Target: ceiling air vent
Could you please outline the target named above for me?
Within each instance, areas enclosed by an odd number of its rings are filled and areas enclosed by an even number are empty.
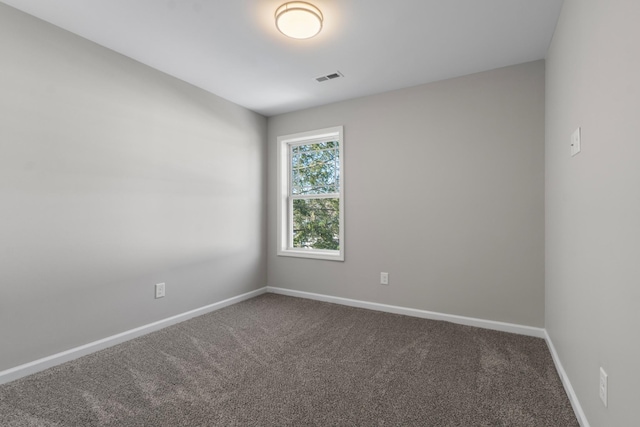
[[[318,82],[322,82],[335,79],[342,77],[344,77],[343,74],[338,71],[337,70],[336,72],[326,75],[321,76],[314,79]]]

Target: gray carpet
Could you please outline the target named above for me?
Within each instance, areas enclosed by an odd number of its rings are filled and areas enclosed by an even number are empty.
[[[541,339],[270,294],[263,295],[4,385],[0,387],[0,426],[284,426],[288,425],[487,426],[579,426],[544,343]]]

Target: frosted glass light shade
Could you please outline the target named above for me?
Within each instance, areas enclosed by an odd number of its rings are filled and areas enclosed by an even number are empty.
[[[280,32],[289,37],[297,39],[305,39],[313,37],[319,33],[322,28],[323,16],[320,10],[311,4],[304,2],[295,1],[282,4],[276,11],[275,16],[276,26]]]

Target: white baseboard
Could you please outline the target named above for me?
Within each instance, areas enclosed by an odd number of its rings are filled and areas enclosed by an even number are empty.
[[[590,427],[590,425],[573,388],[566,372],[563,367],[554,345],[547,331],[545,329],[544,335],[557,371],[559,375],[565,390],[581,427]]]
[[[267,292],[321,301],[354,307],[435,320],[447,321],[453,323],[542,338],[546,340],[555,365],[574,411],[581,427],[590,427],[587,419],[546,329],[514,324],[441,313],[384,304],[344,298],[281,288],[269,286],[240,295],[152,323],[77,347],[0,372],[0,385],[112,346],[169,326],[231,305],[257,296]]]
[[[149,333],[153,332],[174,324],[179,323],[194,317],[199,316],[260,295],[268,291],[266,287],[240,295],[155,322],[108,337],[46,357],[9,369],[0,372],[0,385],[46,369],[78,358]]]
[[[541,338],[545,338],[545,330],[541,328],[488,320],[448,314],[371,302],[350,299],[306,292],[275,287],[267,286],[267,292],[315,300],[349,306],[397,314],[434,320],[448,321],[448,322],[494,330]]]

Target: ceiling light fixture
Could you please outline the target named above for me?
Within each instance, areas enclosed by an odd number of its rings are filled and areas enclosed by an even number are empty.
[[[319,33],[322,28],[323,20],[323,16],[320,10],[313,5],[305,2],[295,1],[289,2],[282,5],[276,10],[275,17],[276,26],[280,32],[289,37],[297,39],[307,39],[313,37]]]

